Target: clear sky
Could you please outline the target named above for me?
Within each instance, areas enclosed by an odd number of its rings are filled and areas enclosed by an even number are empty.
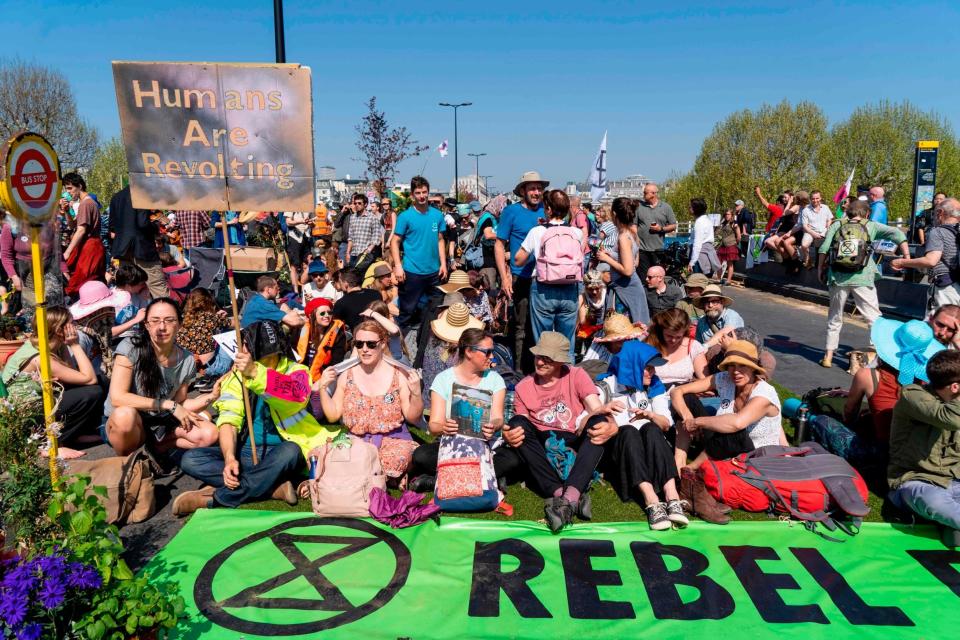
[[[426,173],[436,188],[452,184],[453,154],[442,160],[434,149],[445,137],[453,148],[452,110],[436,106],[440,101],[475,103],[460,112],[460,174],[473,173],[472,153],[488,153],[479,166],[495,189],[509,189],[524,170],[536,169],[556,185],[586,178],[604,130],[609,130],[608,168],[611,179],[639,172],[660,180],[672,170],[687,170],[715,123],[733,111],[783,100],[809,100],[821,106],[832,122],[846,117],[856,106],[881,99],[908,100],[947,117],[956,130],[960,124],[960,2],[905,2],[689,3],[528,1],[438,2],[320,2],[285,0],[287,60],[308,65],[313,71],[316,166],[335,165],[339,174],[359,175],[354,128],[374,94],[393,125],[405,125],[421,143],[431,145]],[[0,54],[54,66],[67,74],[75,90],[80,111],[107,137],[120,133],[110,60],[264,62],[274,61],[272,0],[31,2],[0,0],[5,29]],[[422,168],[427,156],[403,163],[400,177],[405,181]]]

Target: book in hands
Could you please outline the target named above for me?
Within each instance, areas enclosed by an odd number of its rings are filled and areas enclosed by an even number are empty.
[[[450,417],[457,422],[459,434],[472,437],[483,438],[482,429],[484,425],[490,422],[492,405],[492,391],[483,390],[470,387],[455,382],[452,389]]]

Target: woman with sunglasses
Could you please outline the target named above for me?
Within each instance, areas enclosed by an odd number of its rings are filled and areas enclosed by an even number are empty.
[[[124,340],[116,349],[109,394],[105,408],[107,439],[118,455],[126,456],[145,444],[161,453],[173,448],[188,449],[213,445],[218,441],[215,424],[197,414],[219,397],[219,384],[209,393],[187,399],[188,386],[196,376],[196,363],[191,353],[177,345],[176,340],[182,320],[181,310],[171,298],[161,297],[151,301],[145,308],[145,319],[135,336]]]
[[[430,389],[431,405],[429,431],[433,436],[454,435],[458,433],[457,421],[451,418],[451,402],[454,384],[490,392],[492,399],[489,422],[482,427],[483,438],[489,441],[497,430],[503,427],[506,389],[504,380],[492,367],[494,352],[494,344],[492,335],[479,328],[469,328],[461,334],[457,348],[457,364],[445,370],[435,377]],[[440,437],[433,442],[422,445],[414,452],[412,474],[422,474],[414,479],[411,488],[421,492],[433,490],[440,446]],[[502,478],[519,465],[520,460],[515,451],[506,447],[499,447],[494,452],[493,460],[496,477]]]
[[[333,367],[326,369],[313,389],[319,393],[322,408],[328,422],[335,423],[342,421],[352,434],[362,438],[378,447],[382,466],[388,478],[403,480],[417,445],[413,440],[406,423],[416,423],[422,417],[423,407],[420,377],[412,370],[406,370],[384,358],[388,337],[386,330],[377,321],[363,320],[354,329],[354,343],[358,356],[359,363],[338,375]],[[336,382],[332,395],[329,389]]]
[[[307,320],[301,332],[296,351],[298,361],[309,368],[311,383],[319,380],[324,370],[331,365],[343,361],[347,350],[347,331],[344,323],[333,318],[333,301],[326,298],[314,298],[307,303],[305,310]]]

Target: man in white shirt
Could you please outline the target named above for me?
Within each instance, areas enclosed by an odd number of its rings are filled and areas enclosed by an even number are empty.
[[[821,192],[813,191],[810,196],[810,204],[802,209],[798,223],[802,228],[804,232],[801,242],[801,255],[805,264],[809,268],[814,264],[811,255],[816,253],[822,243],[828,228],[834,219],[833,212],[824,204]],[[809,249],[813,246],[813,252]]]

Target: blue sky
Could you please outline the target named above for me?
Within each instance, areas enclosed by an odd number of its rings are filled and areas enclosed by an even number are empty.
[[[792,3],[500,2],[315,2],[285,1],[287,60],[313,67],[316,165],[334,165],[340,174],[359,175],[354,128],[364,113],[366,99],[375,94],[392,124],[406,126],[421,143],[431,145],[426,173],[436,187],[452,184],[453,154],[442,160],[433,149],[446,137],[453,146],[452,112],[436,103],[472,101],[474,106],[460,110],[460,174],[474,172],[469,152],[488,153],[479,166],[495,188],[508,190],[524,170],[536,169],[555,184],[585,179],[604,131],[609,130],[608,165],[610,178],[639,172],[658,179],[691,166],[703,138],[730,112],[786,99],[815,101],[834,122],[867,101],[909,99],[948,118],[956,130],[960,124],[960,85],[955,81],[960,55],[960,2],[810,2]],[[74,86],[80,111],[107,136],[119,134],[110,60],[139,60],[268,62],[274,59],[272,0],[126,2],[102,1],[30,3],[0,0],[5,30],[0,56],[12,55],[62,69]],[[405,162],[400,175],[406,181],[423,166],[426,157]]]

